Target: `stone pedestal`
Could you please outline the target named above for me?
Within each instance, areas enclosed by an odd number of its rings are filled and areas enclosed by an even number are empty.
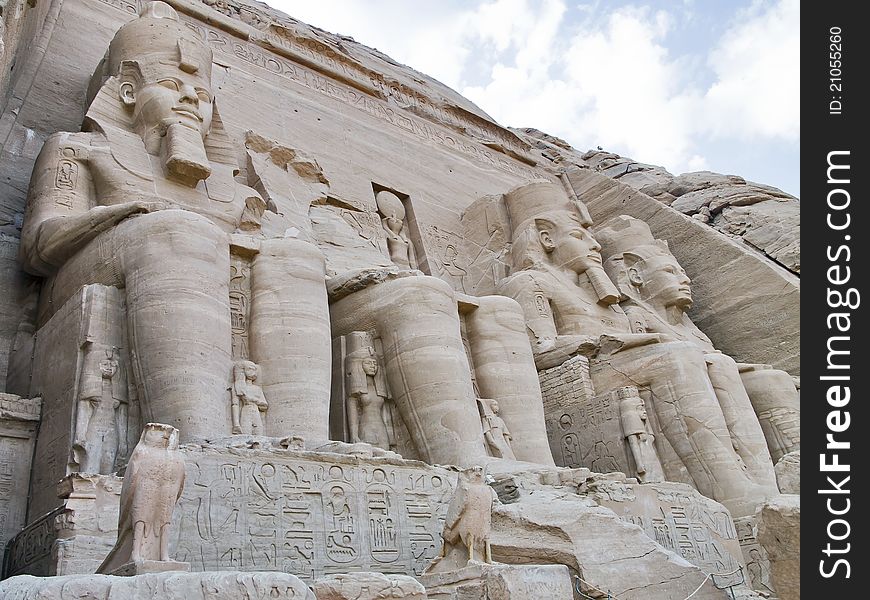
[[[516,565],[475,563],[459,570],[440,573],[423,575],[419,579],[426,588],[427,595],[430,600],[538,600],[542,598],[569,599],[573,597],[570,573],[565,565]]]

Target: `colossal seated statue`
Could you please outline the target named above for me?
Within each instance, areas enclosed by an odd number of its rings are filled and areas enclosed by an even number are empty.
[[[773,468],[757,419],[752,415],[743,423],[740,437],[734,438],[728,424],[736,414],[746,415],[746,406],[736,404],[743,398],[733,396],[735,404],[722,406],[711,381],[705,352],[694,343],[652,332],[634,332],[628,314],[618,305],[621,295],[604,270],[598,242],[591,233],[592,220],[582,203],[571,201],[559,185],[541,181],[524,185],[505,194],[504,200],[512,228],[512,274],[500,283],[499,292],[517,300],[522,307],[538,369],[551,367],[581,352],[590,357],[590,373],[595,390],[600,393],[632,385],[651,396],[656,417],[666,440],[675,452],[675,461],[664,461],[665,475],[684,467],[700,492],[725,504],[735,517],[753,514],[762,500],[777,493]]]
[[[621,304],[635,327],[642,331],[660,334],[669,339],[690,342],[704,352],[709,377],[722,407],[736,449],[749,469],[755,469],[760,476],[766,476],[769,461],[765,458],[760,464],[756,450],[763,441],[755,422],[759,419],[769,451],[774,462],[788,452],[800,450],[800,412],[797,391],[790,376],[786,372],[763,365],[742,364],[715,349],[711,341],[692,321],[686,312],[692,306],[691,282],[663,240],[655,240],[647,224],[641,220],[624,215],[610,220],[595,230],[601,244],[605,271],[617,284],[624,299]]]
[[[162,2],[152,2],[116,33],[91,85],[94,94],[81,133],[56,133],[47,140],[34,166],[22,235],[21,258],[26,271],[46,278],[38,315],[43,325],[83,286],[96,283],[123,289],[133,379],[143,419],[171,424],[179,429],[181,442],[230,434],[233,424],[227,393],[231,383],[234,361],[248,359],[259,365],[258,383],[268,404],[263,426],[265,435],[304,434],[309,441],[328,439],[329,327],[322,254],[313,244],[289,237],[266,239],[257,226],[266,204],[256,191],[234,179],[240,169],[217,111],[211,82],[212,52],[179,18],[174,9]],[[230,296],[231,254],[242,257],[250,267],[250,304],[237,320],[248,327],[243,356],[234,351]]]

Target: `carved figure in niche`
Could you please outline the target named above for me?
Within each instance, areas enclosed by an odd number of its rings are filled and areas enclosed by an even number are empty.
[[[231,315],[229,304],[230,234],[242,231],[251,235],[252,206],[261,215],[266,204],[256,191],[234,180],[239,164],[216,107],[211,79],[212,51],[166,2],[146,2],[139,16],[119,28],[93,78],[83,132],[60,132],[48,137],[34,167],[22,232],[20,257],[26,271],[47,278],[41,298],[40,325],[85,284],[96,283],[123,288],[136,377],[137,396],[152,419],[178,426],[182,440],[201,439],[232,428],[230,406],[226,399],[226,378],[232,368]],[[260,385],[284,399],[271,409],[268,434],[279,436],[306,429],[317,439],[327,439],[328,414],[317,398],[296,393],[302,371],[306,376],[306,391],[311,392],[311,381],[329,378],[327,305],[324,291],[322,254],[312,245],[291,238],[258,239],[252,260],[251,345],[253,358],[261,367]],[[307,360],[298,359],[299,331],[305,333]],[[300,327],[285,326],[302,313],[306,322]]]
[[[490,449],[492,456],[505,459],[516,460],[511,447],[511,443],[512,437],[504,421],[499,415],[499,406],[497,401],[493,399],[485,399],[479,398],[478,403],[480,407],[482,425],[485,439]]]
[[[115,348],[108,350],[99,350],[90,343],[84,351],[79,386],[73,456],[76,467],[80,472],[106,474],[113,473],[126,458],[127,450],[127,417],[128,413],[127,382]]]
[[[396,446],[389,403],[391,397],[388,390],[385,377],[369,335],[364,332],[352,332],[347,338],[347,354],[345,358],[345,377],[347,400],[347,414],[349,438],[352,443],[364,442],[386,450],[394,450]]]
[[[415,250],[412,243],[405,232],[405,208],[400,198],[390,191],[382,190],[376,194],[377,207],[382,217],[382,224],[386,235],[388,248],[392,262],[402,269],[417,269],[417,264]]]
[[[264,430],[262,414],[266,412],[269,406],[261,387],[255,383],[259,375],[259,366],[248,360],[237,361],[233,369],[232,402],[232,434],[263,435]]]
[[[643,483],[665,481],[664,473],[654,444],[655,438],[652,431],[644,403],[635,387],[627,386],[617,390],[616,395],[619,401],[619,408],[623,434],[629,446],[630,453],[634,461],[637,477]]]
[[[121,492],[117,542],[96,572],[106,574],[131,563],[135,570],[148,560],[166,563],[165,570],[183,570],[183,563],[172,562],[169,556],[169,527],[175,506],[182,493],[185,477],[184,461],[179,450],[178,431],[170,426],[157,423],[147,423],[132,453],[125,473]],[[149,565],[149,570],[161,570],[160,565]]]
[[[593,223],[584,205],[570,200],[559,185],[549,182],[533,182],[505,194],[504,199],[513,227],[511,253],[513,274],[499,284],[499,292],[514,298],[522,305],[538,369],[553,367],[579,353],[588,354],[593,387],[600,394],[628,385],[651,390],[657,419],[666,438],[701,493],[724,503],[736,517],[752,514],[760,503],[778,493],[768,449],[747,440],[740,443],[749,472],[740,469],[740,458],[733,448],[730,427],[761,433],[757,419],[726,403],[723,408],[711,382],[706,355],[697,345],[658,333],[633,333],[631,321],[618,303],[622,295],[602,267],[601,247],[589,229]],[[732,419],[737,414],[747,417],[739,424]],[[671,472],[678,473],[681,465],[671,464]]]
[[[460,569],[471,563],[492,563],[490,541],[492,504],[497,498],[496,491],[485,482],[483,466],[474,466],[460,472],[455,493],[449,504],[442,534],[443,542],[441,554],[427,569],[427,573],[442,572]]]

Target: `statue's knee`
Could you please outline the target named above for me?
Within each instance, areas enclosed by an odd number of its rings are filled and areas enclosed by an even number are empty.
[[[159,238],[172,237],[174,243],[183,248],[185,239],[195,244],[204,241],[221,242],[226,240],[226,234],[207,218],[190,211],[175,209],[166,209],[138,216],[130,220],[128,226],[133,229],[134,235],[152,238]]]

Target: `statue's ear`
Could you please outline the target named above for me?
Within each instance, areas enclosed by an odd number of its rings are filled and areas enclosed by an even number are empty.
[[[633,266],[627,269],[627,273],[629,281],[634,287],[639,287],[643,284],[643,280],[637,268]]]
[[[546,219],[535,219],[535,224],[539,241],[540,241],[541,245],[546,252],[552,252],[555,248],[555,243],[552,238],[552,232],[555,227],[554,223]]]
[[[136,101],[135,95],[142,83],[143,78],[137,61],[121,61],[120,72],[119,97],[125,106],[132,107]]]

